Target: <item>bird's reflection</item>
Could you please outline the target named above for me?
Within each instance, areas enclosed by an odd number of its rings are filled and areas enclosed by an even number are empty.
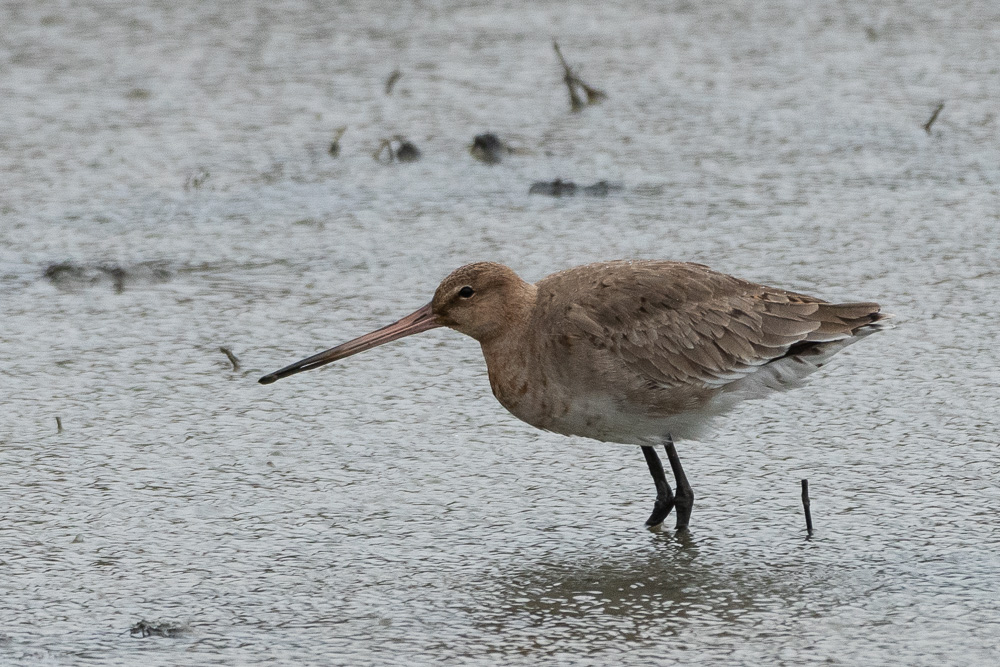
[[[604,557],[594,555],[526,563],[495,574],[477,597],[482,605],[470,611],[477,624],[496,636],[523,635],[534,638],[540,654],[545,654],[547,645],[566,647],[576,642],[593,647],[596,642],[610,647],[681,634],[691,625],[731,628],[743,623],[748,613],[786,617],[788,607],[801,605],[811,584],[820,584],[832,577],[846,578],[843,572],[782,558],[771,561],[752,553],[738,554],[726,553],[716,539],[687,531],[649,534],[649,542],[640,553],[623,553],[619,547]],[[493,649],[503,653],[502,644]]]

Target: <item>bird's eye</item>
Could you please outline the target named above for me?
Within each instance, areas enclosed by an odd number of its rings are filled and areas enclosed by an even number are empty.
[[[475,293],[474,289],[470,286],[464,286],[457,294],[462,298],[471,298]]]

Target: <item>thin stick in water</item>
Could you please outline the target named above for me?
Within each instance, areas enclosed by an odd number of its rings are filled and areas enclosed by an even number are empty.
[[[335,131],[333,139],[328,150],[328,152],[331,156],[336,157],[339,155],[340,151],[339,141],[346,131],[348,126],[341,126]]]
[[[810,503],[808,487],[808,479],[801,479],[802,496],[802,500],[805,516],[808,536],[811,537],[813,533],[813,526],[810,508]]]
[[[943,109],[945,105],[944,103],[940,103],[934,111],[929,119],[923,126],[923,128],[927,134],[931,134],[931,127],[938,117],[938,116]]]
[[[234,354],[229,348],[223,346],[218,349],[222,352],[227,356],[233,367],[232,371],[237,371],[240,367],[240,363],[238,359]]]
[[[563,56],[557,42],[553,40],[553,46],[556,53],[564,70],[564,81],[567,86],[571,103],[571,111],[577,112],[583,109],[585,105],[577,93],[575,87],[578,80],[567,62]]]
[[[61,433],[63,431],[63,427],[61,422],[61,418],[58,416],[56,416],[57,430],[57,432]]]
[[[390,74],[385,83],[384,90],[386,95],[391,95],[392,92],[395,85],[402,76],[402,72],[397,68]]]

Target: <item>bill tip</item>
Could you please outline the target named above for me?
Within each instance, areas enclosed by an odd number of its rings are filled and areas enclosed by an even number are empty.
[[[277,375],[273,374],[269,374],[260,378],[258,381],[259,383],[264,385],[273,383],[278,379]]]

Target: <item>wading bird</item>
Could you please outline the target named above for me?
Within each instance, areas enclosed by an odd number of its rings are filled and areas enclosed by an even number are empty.
[[[613,261],[570,268],[529,285],[505,265],[489,262],[465,265],[444,278],[430,303],[393,324],[290,365],[259,379],[263,385],[416,333],[443,326],[472,337],[481,344],[492,390],[499,402],[516,417],[540,429],[604,441],[640,445],[658,492],[647,526],[658,526],[676,506],[677,529],[687,528],[694,499],[672,439],[695,437],[711,419],[743,400],[760,398],[772,392],[795,387],[844,347],[873,332],[887,328],[877,303],[828,303],[817,298],[741,280],[699,264],[665,261]],[[664,445],[678,491],[672,492],[655,448]]]

